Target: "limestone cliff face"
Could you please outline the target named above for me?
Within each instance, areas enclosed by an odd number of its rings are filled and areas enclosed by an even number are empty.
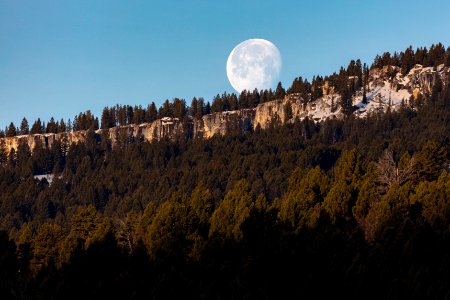
[[[0,142],[4,142],[5,147],[8,154],[12,149],[18,150],[17,149],[20,143],[27,143],[30,149],[35,149],[36,144],[40,143],[44,148],[50,148],[55,141],[58,140],[65,143],[69,145],[75,143],[84,142],[86,138],[87,131],[76,131],[78,132],[62,133],[55,134],[51,133],[47,134],[42,134],[24,135],[0,139]]]
[[[416,89],[422,93],[426,93],[430,94],[435,83],[438,78],[444,81],[448,80],[449,72],[449,68],[444,66],[443,64],[436,68],[430,67],[424,67],[417,63],[406,75],[403,75],[400,68],[395,66],[385,66],[382,68],[375,68],[370,71],[370,82],[374,85],[381,85],[386,81],[391,81],[393,90],[397,91],[403,89],[407,89],[411,94]]]
[[[161,119],[156,120],[151,123],[145,123],[138,125],[132,125],[113,127],[108,130],[108,136],[111,140],[113,147],[119,143],[120,143],[121,139],[127,139],[132,138],[136,140],[140,140],[147,141],[151,142],[160,140],[166,138],[173,139],[179,134],[184,134],[184,128],[182,122],[177,118],[172,118],[166,117]],[[99,130],[98,133],[102,133],[102,130]]]
[[[227,133],[227,130],[232,130],[234,129],[244,131],[248,131],[252,129],[255,116],[255,109],[245,109],[241,110],[222,112],[215,113],[203,116],[201,120],[194,120],[193,127],[193,133],[194,137],[206,138],[210,138],[213,136],[218,134],[223,135]]]
[[[268,102],[260,104],[256,107],[256,112],[253,124],[255,130],[258,126],[263,129],[264,129],[269,127],[271,123],[276,122],[274,123],[282,124],[294,122],[296,118],[303,119],[307,117],[315,121],[323,120],[328,117],[339,116],[340,112],[337,110],[333,113],[331,105],[336,97],[333,92],[313,102],[307,102],[298,94],[292,94],[288,95],[283,99]]]
[[[425,68],[420,65],[416,65],[408,74],[407,77],[410,83],[410,87],[415,89],[418,88],[423,92],[430,93],[432,92],[432,88],[436,82],[436,80],[440,77],[445,80],[442,81],[448,80],[449,72],[449,68],[445,68],[444,65],[440,65],[435,69],[431,67],[427,67]]]
[[[181,121],[176,118],[162,118],[151,123],[147,123],[136,125],[119,126],[108,129],[107,134],[108,138],[111,140],[113,148],[118,145],[125,139],[128,140],[132,138],[136,140],[141,140],[153,142],[166,138],[174,139],[179,134],[183,134],[184,128]],[[58,140],[67,145],[70,145],[74,143],[85,142],[88,131],[84,129],[83,131],[69,132],[54,134],[55,133],[26,135],[11,137],[0,139],[0,143],[4,143],[7,154],[13,149],[17,150],[20,143],[26,143],[33,150],[38,142],[45,148],[50,148],[55,141]],[[103,135],[104,131],[100,129],[94,132],[99,135]]]

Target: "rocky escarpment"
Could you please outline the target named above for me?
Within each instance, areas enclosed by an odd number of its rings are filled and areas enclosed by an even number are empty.
[[[167,138],[172,139],[185,132],[185,128],[182,122],[178,118],[174,118],[164,117],[166,118],[158,119],[151,123],[145,123],[137,125],[118,126],[108,129],[107,135],[111,142],[113,147],[125,139],[127,140],[132,139],[152,142]],[[100,129],[95,132],[99,134],[104,134],[104,131]]]
[[[229,111],[210,114],[204,116],[199,120],[194,120],[193,133],[194,137],[209,138],[213,137],[215,135],[223,135],[232,130],[248,131],[252,130],[255,117],[255,109],[242,109],[244,110]]]
[[[119,126],[104,130],[100,129],[95,131],[95,134],[102,135],[106,135],[111,141],[113,147],[118,145],[125,140],[135,139],[149,141],[151,142],[160,140],[164,138],[175,138],[177,134],[183,134],[184,130],[182,122],[176,118],[162,118],[151,123],[147,123],[136,125]],[[34,149],[37,144],[41,144],[44,148],[50,148],[56,140],[67,145],[86,141],[88,131],[86,130],[72,132],[39,134],[17,136],[0,139],[0,141],[5,147],[8,154],[13,149],[17,150],[20,143],[27,143],[30,149]]]
[[[326,81],[322,87],[323,96],[313,101],[307,101],[299,94],[291,94],[282,99],[259,104],[256,108],[214,113],[205,115],[200,119],[188,119],[182,120],[166,117],[150,123],[114,127],[107,130],[98,130],[94,133],[109,138],[113,147],[120,146],[123,141],[138,140],[153,142],[166,138],[175,139],[179,137],[200,138],[210,138],[216,135],[223,135],[231,131],[251,131],[258,127],[265,129],[273,123],[282,124],[292,122],[296,119],[303,119],[307,117],[317,122],[330,118],[340,118],[342,115],[339,104],[341,100],[339,94],[335,93],[335,88]],[[442,65],[435,68],[425,68],[420,65],[415,65],[408,74],[403,75],[398,67],[388,66],[379,69],[375,68],[370,71],[369,78],[369,85],[365,95],[368,101],[364,102],[362,89],[356,92],[352,99],[356,116],[364,117],[373,112],[398,109],[402,103],[407,103],[411,97],[416,98],[421,94],[430,95],[438,78],[448,84],[449,76],[449,68]],[[45,148],[49,148],[57,140],[67,145],[85,141],[89,131],[79,131],[54,134],[39,134],[11,137],[0,139],[0,143],[5,146],[7,153],[12,149],[17,149],[20,143],[27,143],[31,150],[39,143]]]
[[[253,127],[255,130],[258,126],[263,129],[267,128],[272,123],[283,124],[293,122],[296,118],[301,120],[307,117],[316,121],[320,121],[329,117],[336,117],[340,115],[338,110],[333,111],[332,104],[336,95],[333,93],[328,96],[321,98],[316,101],[310,102],[305,101],[299,94],[292,94],[288,95],[283,99],[268,102],[258,105],[255,110],[255,118],[253,123]]]
[[[432,88],[435,84],[438,78],[447,79],[449,74],[449,69],[442,64],[435,68],[431,67],[424,67],[421,65],[417,64],[405,75],[403,75],[400,68],[395,66],[385,66],[381,69],[375,68],[370,71],[371,85],[382,85],[386,81],[390,81],[393,91],[398,91],[403,89],[408,91],[409,93],[413,93],[416,89],[423,93],[431,94]]]
[[[47,134],[42,134],[24,135],[12,137],[8,137],[0,139],[0,143],[5,147],[7,153],[9,153],[12,149],[17,150],[19,144],[24,143],[28,145],[30,149],[34,149],[38,143],[45,148],[50,148],[56,140],[68,145],[75,143],[82,142],[86,140],[87,131],[77,131],[75,132],[67,132],[55,134],[51,133]]]
[[[95,131],[95,135],[105,136],[110,140],[113,147],[119,146],[131,140],[138,140],[152,142],[161,140],[165,138],[174,139],[181,137],[210,138],[215,135],[224,135],[230,130],[237,130],[248,131],[252,130],[253,122],[255,115],[255,109],[247,109],[243,110],[215,113],[203,116],[200,120],[194,119],[181,120],[177,118],[166,117],[155,121],[151,123],[146,123],[135,125],[118,126],[105,130],[100,129]],[[72,132],[25,135],[4,138],[0,139],[0,143],[4,144],[7,154],[13,149],[17,150],[20,143],[26,143],[30,149],[34,149],[38,143],[45,148],[51,148],[53,143],[57,140],[64,144],[69,145],[74,143],[85,142],[88,134],[87,130]]]

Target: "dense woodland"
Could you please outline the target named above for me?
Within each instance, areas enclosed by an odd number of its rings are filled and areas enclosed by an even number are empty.
[[[363,120],[350,115],[342,120],[332,119],[319,123],[306,119],[282,126],[275,123],[267,129],[244,133],[234,131],[206,140],[181,138],[175,141],[164,140],[154,143],[135,141],[112,148],[108,139],[94,132],[95,128],[147,121],[161,116],[198,117],[204,113],[202,106],[216,112],[215,101],[209,107],[202,98],[188,108],[182,99],[165,104],[158,110],[153,104],[149,110],[128,106],[105,108],[100,122],[90,112],[77,115],[75,123],[50,122],[45,126],[38,120],[34,129],[60,131],[89,129],[87,143],[67,145],[56,142],[50,150],[38,144],[32,152],[25,143],[8,155],[0,143],[0,251],[0,292],[2,299],[159,298],[288,298],[338,296],[349,298],[450,298],[450,102],[448,82],[441,82],[430,95],[423,95],[424,102],[413,107],[404,105],[399,111],[373,114]],[[397,64],[402,68],[411,50],[415,62],[431,66],[448,62],[449,50],[439,44],[418,54],[410,49],[397,55],[376,57],[374,65]],[[295,80],[288,92],[299,92],[314,98],[312,86],[301,78]],[[227,99],[229,107],[218,105],[218,110],[239,108],[247,98],[224,94],[217,99]],[[34,178],[34,174],[55,173],[53,184]],[[364,79],[367,68],[354,60],[348,67],[354,65]],[[342,69],[348,79],[353,71]]]

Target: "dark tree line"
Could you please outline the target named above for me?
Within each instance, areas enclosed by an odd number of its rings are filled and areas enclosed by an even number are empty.
[[[216,95],[212,102],[211,108],[211,112],[219,112],[236,110],[243,109],[248,109],[255,108],[259,104],[263,103],[277,99],[283,99],[286,94],[285,90],[282,86],[281,82],[279,82],[275,91],[271,89],[267,90],[263,90],[259,91],[256,89],[252,91],[243,90],[238,97],[235,93],[229,94],[225,92],[221,95]]]
[[[425,67],[436,67],[442,64],[446,66],[450,66],[450,47],[445,48],[441,43],[431,46],[429,50],[425,47],[418,48],[414,51],[411,46],[404,51],[399,53],[395,52],[392,54],[388,52],[383,53],[381,56],[377,55],[372,66],[373,67],[381,68],[384,66],[396,66],[401,68],[403,74],[407,74],[415,64],[419,64]]]

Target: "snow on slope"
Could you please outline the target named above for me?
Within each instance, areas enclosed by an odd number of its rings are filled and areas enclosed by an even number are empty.
[[[366,93],[367,103],[363,103],[363,89],[358,90],[353,98],[353,105],[357,108],[355,114],[360,117],[365,117],[369,114],[379,111],[386,112],[389,106],[394,111],[400,108],[402,102],[408,106],[411,95],[418,93],[431,93],[431,88],[437,75],[442,78],[449,75],[449,68],[442,65],[438,66],[435,70],[431,67],[423,68],[420,64],[413,67],[408,74],[403,75],[398,67],[386,67],[382,69],[375,69],[370,72],[369,86]],[[307,113],[301,116],[303,118],[307,116],[317,121],[325,120],[326,118],[341,117],[342,113],[339,105],[341,98],[339,94],[330,94],[320,98],[308,105]],[[392,80],[387,74],[393,70],[397,72]]]

